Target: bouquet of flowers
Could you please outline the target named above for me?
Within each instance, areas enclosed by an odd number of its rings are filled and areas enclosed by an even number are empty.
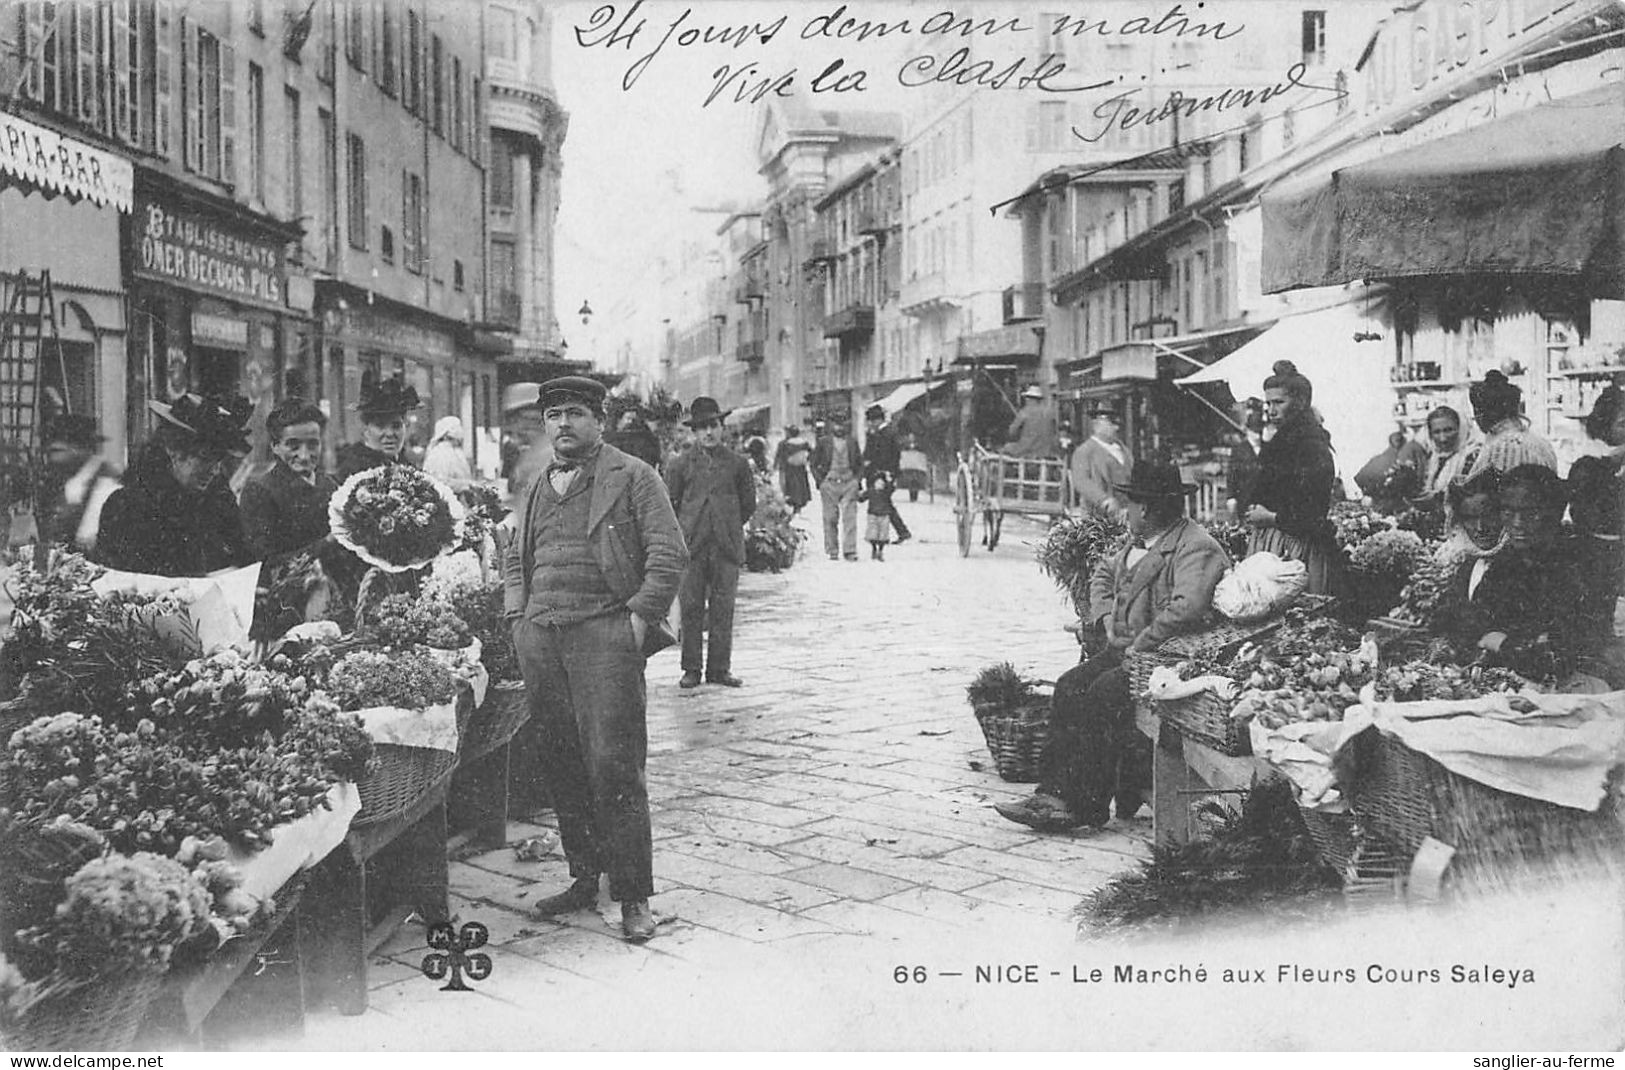
[[[520,675],[509,626],[504,617],[504,591],[500,582],[439,585],[432,581],[428,588],[436,596],[449,602],[452,612],[467,625],[472,637],[480,641],[480,660],[492,682],[518,679]]]
[[[457,493],[466,511],[463,536],[461,547],[480,553],[485,537],[510,513],[496,489],[485,484],[474,484]]]
[[[1080,617],[1085,617],[1088,609],[1088,590],[1091,574],[1099,561],[1120,549],[1128,536],[1127,524],[1119,515],[1102,511],[1090,511],[1080,518],[1064,518],[1052,526],[1036,550],[1036,557],[1041,570],[1070,596]]]
[[[356,651],[341,657],[328,674],[327,691],[346,710],[360,710],[378,707],[418,708],[450,702],[456,695],[457,678],[450,668],[429,656],[411,651],[401,651],[386,655],[369,651]]]
[[[336,490],[329,504],[330,531],[337,541],[370,565],[386,572],[401,572],[421,567],[459,543],[466,509],[449,487],[413,467],[397,464],[371,469],[353,475]]]
[[[1345,554],[1351,553],[1353,549],[1377,533],[1392,529],[1392,522],[1376,513],[1363,503],[1355,501],[1335,502],[1330,511],[1330,518],[1334,526],[1336,543]]]
[[[1349,554],[1350,567],[1356,572],[1369,577],[1408,580],[1428,558],[1429,552],[1425,542],[1414,532],[1395,529],[1387,529],[1376,532],[1356,546]]]
[[[46,923],[18,933],[19,943],[37,950],[54,962],[58,972],[72,978],[86,978],[125,971],[164,971],[178,945],[207,930],[210,911],[209,893],[185,867],[174,861],[145,851],[130,856],[112,855],[88,861],[66,881],[66,897]]]
[[[456,650],[469,646],[471,631],[449,602],[427,593],[416,598],[405,594],[392,594],[385,597],[370,609],[360,630],[364,636],[388,647],[408,647],[419,644],[441,649]]]

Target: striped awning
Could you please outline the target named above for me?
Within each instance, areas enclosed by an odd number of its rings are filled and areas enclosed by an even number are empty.
[[[60,194],[76,200],[81,198],[128,213],[132,210],[134,173],[132,161],[89,145],[27,120],[0,110],[0,181],[50,197]]]

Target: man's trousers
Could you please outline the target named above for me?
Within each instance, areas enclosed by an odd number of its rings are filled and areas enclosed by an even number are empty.
[[[714,542],[709,541],[690,548],[690,559],[679,593],[681,632],[681,666],[684,671],[700,672],[703,666],[708,678],[718,677],[731,672],[732,633],[739,578],[739,564],[725,558],[722,548]],[[703,655],[706,642],[710,646],[708,659]]]

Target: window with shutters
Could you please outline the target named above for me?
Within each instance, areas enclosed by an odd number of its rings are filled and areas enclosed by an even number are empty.
[[[407,269],[416,273],[422,272],[426,255],[424,247],[425,228],[424,212],[425,208],[421,176],[406,171],[403,175],[403,208],[401,233],[402,263]]]
[[[430,120],[434,134],[443,136],[445,131],[445,79],[443,42],[439,36],[434,34],[431,38],[429,71],[430,111]]]
[[[403,92],[404,104],[411,114],[422,116],[425,98],[424,89],[424,43],[421,17],[417,11],[408,10],[405,40],[406,55],[403,66]]]
[[[485,155],[485,147],[486,131],[484,121],[482,94],[482,81],[477,77],[473,77],[470,98],[470,106],[469,155],[477,162],[483,162]]]
[[[510,210],[514,207],[514,169],[511,145],[502,137],[494,137],[492,141],[490,166],[488,170],[490,206],[494,208]]]
[[[394,15],[391,4],[387,1],[379,7],[380,26],[379,37],[380,49],[377,66],[377,80],[380,87],[385,93],[394,96],[396,92],[398,46]]]
[[[201,175],[230,184],[236,181],[236,121],[235,50],[207,29],[193,25],[184,16],[181,20],[182,56],[182,109],[184,121],[185,166]]]
[[[359,250],[366,250],[368,233],[366,152],[363,139],[351,132],[347,137],[346,167],[347,173],[346,222],[351,246]]]
[[[301,164],[303,151],[302,138],[301,97],[297,90],[285,86],[284,95],[285,118],[284,131],[284,165],[287,217],[298,222],[304,215],[302,168]]]
[[[264,72],[258,64],[250,62],[247,67],[247,92],[248,130],[247,159],[248,173],[245,185],[250,195],[263,205],[265,201],[266,186]]]
[[[316,75],[319,82],[330,86],[334,83],[336,64],[336,42],[337,28],[332,3],[321,5],[321,10],[313,12],[313,21],[311,36],[317,59]]]
[[[101,7],[88,4],[77,4],[70,9],[75,23],[74,46],[75,96],[77,100],[77,118],[88,127],[101,128],[103,118],[104,80],[108,65],[102,60],[106,42]]]
[[[333,113],[325,109],[318,109],[318,124],[321,143],[321,195],[318,202],[317,224],[331,263],[337,246],[336,238],[338,189],[336,127]]]
[[[359,0],[351,0],[345,6],[346,40],[346,58],[352,67],[364,73],[369,70],[372,45],[369,34],[371,9],[369,4]]]
[[[454,150],[462,153],[465,149],[464,131],[465,127],[463,69],[460,57],[454,56],[451,63],[451,110],[450,114],[451,132],[451,144]]]
[[[395,247],[393,230],[387,225],[381,226],[379,252],[381,257],[384,262],[393,264],[395,260]]]

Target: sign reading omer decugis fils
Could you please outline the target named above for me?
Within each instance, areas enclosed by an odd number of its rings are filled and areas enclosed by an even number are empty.
[[[147,193],[138,194],[132,224],[136,229],[134,273],[140,277],[159,280],[244,303],[278,309],[285,305],[286,279],[285,252],[283,243],[251,236],[245,230],[209,217],[205,212],[186,205],[163,201]]]

